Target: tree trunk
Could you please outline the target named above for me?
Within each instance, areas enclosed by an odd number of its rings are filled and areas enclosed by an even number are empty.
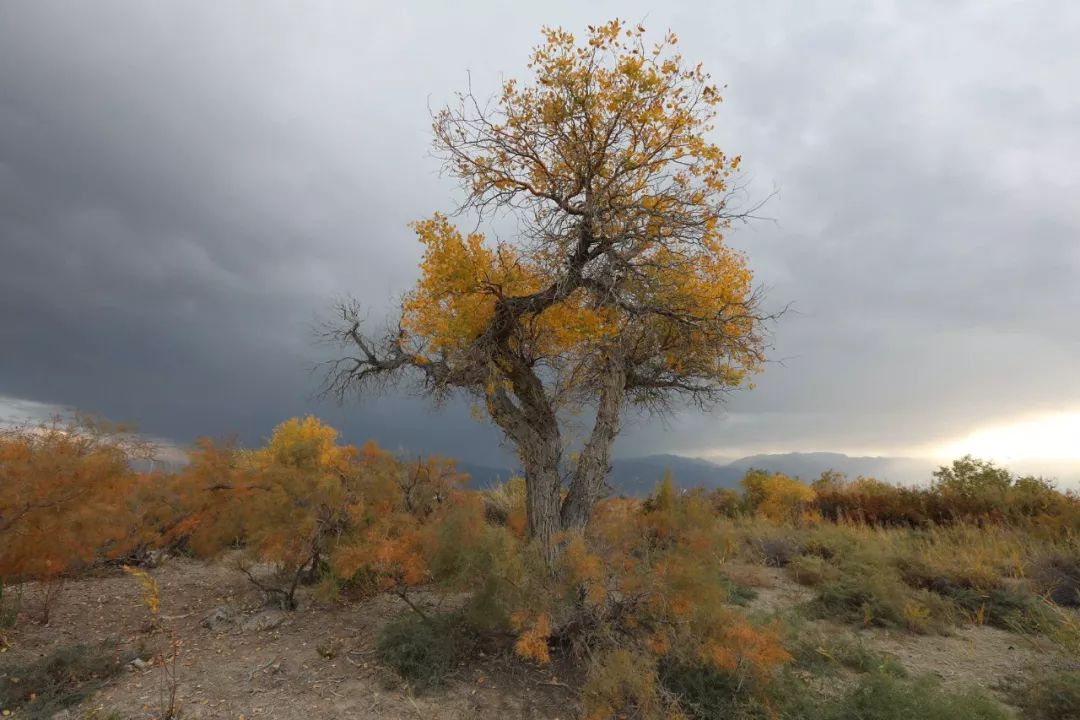
[[[525,467],[526,483],[526,507],[528,522],[528,532],[531,539],[538,544],[545,558],[550,562],[556,555],[555,539],[561,529],[560,516],[560,494],[561,484],[557,467],[537,467],[532,469]]]
[[[608,368],[598,402],[596,417],[593,430],[578,460],[567,496],[561,508],[561,525],[564,530],[580,531],[585,528],[594,506],[601,496],[610,470],[610,449],[619,430],[619,420],[625,393],[626,375],[621,362],[613,357],[608,360]]]

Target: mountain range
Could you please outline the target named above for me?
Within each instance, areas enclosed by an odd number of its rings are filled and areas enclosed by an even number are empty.
[[[814,452],[752,455],[727,462],[719,462],[670,454],[659,454],[640,457],[618,458],[613,462],[611,482],[616,494],[643,496],[651,492],[666,470],[670,471],[677,487],[736,488],[748,469],[757,469],[782,473],[808,481],[815,479],[825,470],[835,470],[851,477],[863,475],[897,483],[910,483],[929,480],[930,474],[937,466],[933,461],[925,459],[892,457],[852,457],[841,453]],[[519,470],[458,462],[459,469],[470,474],[473,488],[486,488],[520,474]]]

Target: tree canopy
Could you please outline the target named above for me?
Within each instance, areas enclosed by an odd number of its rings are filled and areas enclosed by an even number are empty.
[[[746,258],[725,244],[724,232],[753,211],[734,209],[740,157],[728,155],[709,139],[722,95],[700,65],[690,65],[675,50],[678,39],[670,32],[654,45],[646,42],[644,28],[615,21],[589,29],[582,43],[564,29],[544,29],[544,42],[531,53],[529,82],[507,80],[494,98],[482,102],[470,90],[433,117],[434,145],[447,173],[461,182],[465,198],[458,211],[482,220],[511,213],[520,231],[512,239],[492,239],[479,230],[463,232],[443,213],[415,222],[412,228],[425,249],[417,285],[404,297],[398,322],[379,335],[364,326],[362,308],[347,302],[327,332],[347,350],[329,365],[326,390],[341,397],[408,376],[437,398],[458,390],[474,397],[517,448],[526,476],[530,533],[547,544],[558,530],[583,527],[603,487],[621,414],[628,405],[665,412],[686,401],[709,407],[761,369],[764,360],[763,313]],[[594,424],[571,463],[560,425],[567,411],[595,411]],[[562,473],[570,467],[565,496]]]

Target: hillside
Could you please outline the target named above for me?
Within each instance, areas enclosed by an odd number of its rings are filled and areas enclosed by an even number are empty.
[[[912,483],[927,480],[935,466],[933,462],[923,459],[887,457],[852,457],[839,453],[817,452],[807,453],[759,454],[724,463],[672,454],[661,454],[615,459],[612,470],[612,484],[618,494],[640,497],[649,494],[667,470],[671,471],[678,487],[735,488],[748,469],[753,468],[782,473],[808,481],[815,479],[825,470],[835,470],[851,477],[862,475],[897,483]],[[513,469],[459,462],[458,467],[471,475],[473,488],[488,488],[521,472]]]

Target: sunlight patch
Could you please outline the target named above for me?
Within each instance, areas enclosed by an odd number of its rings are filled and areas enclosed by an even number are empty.
[[[935,454],[941,457],[957,457],[967,454],[1000,461],[1021,460],[1080,460],[1080,412],[1063,412],[1039,416],[1015,422],[979,429],[965,437],[941,446]]]

